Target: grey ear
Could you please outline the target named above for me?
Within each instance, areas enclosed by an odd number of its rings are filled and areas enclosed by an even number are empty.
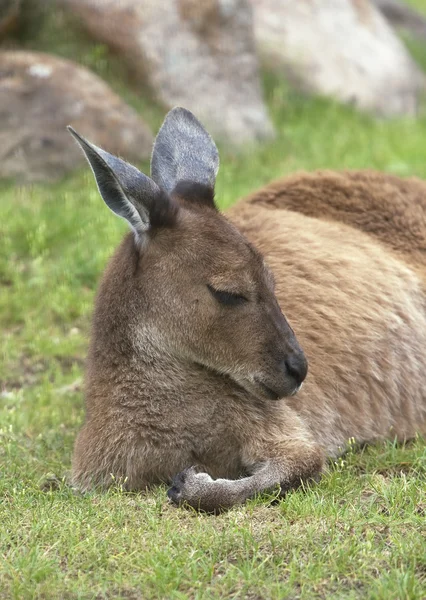
[[[160,190],[156,183],[133,166],[90,143],[77,133],[71,126],[66,127],[83,150],[93,172],[101,195],[108,207],[117,215],[127,220],[139,238],[153,226],[169,226],[176,212],[176,208],[166,194]]]
[[[217,148],[212,138],[202,125],[189,110],[178,107],[171,110],[166,117],[162,126],[156,138],[151,159],[151,178],[164,190],[170,194],[180,182],[193,182],[209,188],[213,191],[219,166],[219,156]]]

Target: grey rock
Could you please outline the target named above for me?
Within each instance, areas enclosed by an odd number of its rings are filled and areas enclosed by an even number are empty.
[[[367,0],[255,0],[251,0],[254,12],[255,34],[259,53],[264,64],[284,74],[294,83],[307,92],[333,97],[382,116],[411,115],[416,113],[420,93],[424,88],[424,77],[408,53],[403,44],[377,9]]]
[[[273,130],[263,102],[254,39],[251,7],[248,0],[122,0],[59,0],[80,18],[82,24],[94,38],[105,43],[123,55],[132,66],[141,81],[147,84],[159,102],[168,108],[180,105],[193,111],[215,137],[237,146],[273,136]]]
[[[396,27],[406,31],[410,34],[420,39],[426,39],[426,18],[423,14],[412,8],[403,2],[398,0],[373,0],[374,5],[378,8],[389,22]]]
[[[96,143],[116,154],[123,154],[128,159],[141,160],[149,157],[153,141],[151,132],[134,110],[127,105],[98,77],[86,69],[67,60],[40,53],[21,51],[2,51],[0,55],[0,178],[15,178],[19,181],[39,181],[56,179],[83,163],[82,155],[66,130],[66,125],[70,124]]]

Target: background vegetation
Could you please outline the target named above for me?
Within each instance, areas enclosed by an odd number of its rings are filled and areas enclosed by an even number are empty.
[[[76,495],[61,481],[69,467],[73,441],[84,416],[81,384],[94,294],[101,271],[126,228],[103,204],[87,169],[56,185],[23,187],[2,183],[0,189],[0,405],[0,598],[130,599],[161,598],[247,598],[251,599],[318,598],[426,599],[426,447],[420,439],[403,449],[387,443],[361,452],[349,451],[314,488],[292,492],[279,504],[264,496],[215,519],[169,507],[163,487],[146,496],[125,494],[118,488],[105,494]],[[415,175],[426,178],[426,104],[416,120],[377,121],[327,100],[302,97],[266,73],[264,84],[268,106],[278,134],[275,141],[238,156],[221,147],[222,164],[217,184],[217,199],[222,209],[269,180],[300,169],[331,168],[376,168],[404,176]],[[67,23],[53,13],[49,18],[29,23],[32,49],[51,50],[89,66],[110,82],[156,129],[163,114],[131,84],[116,59],[101,45],[94,45],[84,37],[67,37]],[[406,40],[419,62],[426,67],[426,46]],[[20,46],[30,37],[24,27]],[[426,8],[425,0],[416,0],[417,7]],[[45,478],[54,475],[51,488]]]

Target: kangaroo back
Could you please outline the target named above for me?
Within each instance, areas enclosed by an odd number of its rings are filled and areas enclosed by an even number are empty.
[[[251,204],[269,208],[291,210],[311,217],[344,223],[365,232],[408,260],[412,265],[426,266],[426,183],[416,178],[402,179],[392,175],[366,170],[368,171],[345,171],[341,172],[323,171],[312,173],[303,173],[277,180],[248,196],[245,200]]]

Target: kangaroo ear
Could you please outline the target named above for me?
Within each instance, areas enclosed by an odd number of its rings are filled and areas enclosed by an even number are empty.
[[[151,177],[161,188],[170,194],[175,190],[179,184],[196,184],[198,189],[203,188],[206,193],[201,194],[213,204],[214,190],[215,181],[219,166],[219,156],[217,148],[212,138],[202,125],[191,112],[183,108],[178,107],[171,110],[166,117],[155,141],[151,161]]]
[[[177,210],[177,205],[158,187],[154,181],[142,173],[135,167],[92,144],[79,135],[72,127],[68,126],[69,131],[81,147],[87,159],[95,177],[100,194],[107,205],[115,214],[127,220],[130,225],[136,233],[137,238],[141,238],[151,227],[163,227],[170,226],[174,223]]]

